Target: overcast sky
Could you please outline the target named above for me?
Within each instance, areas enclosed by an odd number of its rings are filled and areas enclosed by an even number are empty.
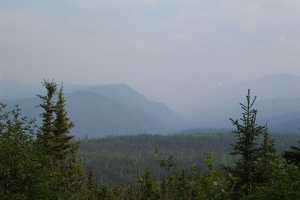
[[[63,81],[67,84],[91,84],[126,83],[151,98],[158,99],[155,95],[192,80],[219,77],[230,77],[242,79],[256,78],[269,74],[284,72],[300,76],[300,0],[142,0],[50,0],[46,1],[36,0],[0,0],[0,51],[1,79],[12,79],[26,82],[39,83],[44,79],[54,79],[58,81]]]

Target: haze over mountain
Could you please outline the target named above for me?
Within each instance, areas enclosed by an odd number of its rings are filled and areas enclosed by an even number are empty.
[[[246,103],[245,97],[249,88],[251,92],[252,97],[257,96],[257,100],[255,106],[258,110],[258,123],[263,124],[267,123],[271,132],[290,133],[297,133],[300,126],[300,77],[282,73],[283,74],[275,74],[247,81],[236,80],[223,78],[198,81],[194,80],[181,86],[176,89],[176,93],[169,91],[169,99],[174,98],[171,108],[164,104],[152,101],[147,98],[127,85],[123,84],[112,84],[96,86],[83,85],[71,86],[66,85],[64,89],[66,100],[67,98],[66,107],[70,117],[75,124],[73,133],[80,137],[87,135],[90,137],[94,136],[98,137],[113,134],[166,133],[178,132],[184,129],[195,128],[233,128],[229,120],[229,116],[234,119],[240,117],[242,111],[238,103]],[[20,104],[24,115],[30,117],[38,117],[41,109],[33,107],[40,103],[39,99],[35,97],[35,94],[44,94],[46,90],[41,86],[28,85],[12,81],[0,81],[0,91],[2,102],[7,103],[10,107],[16,104]]]
[[[194,79],[184,84],[165,94],[165,103],[169,106],[176,112],[182,115],[199,108],[205,108],[220,102],[224,103],[224,101],[232,102],[232,106],[238,102],[243,101],[248,89],[251,89],[253,95],[259,96],[259,100],[281,98],[300,97],[300,86],[300,76],[295,76],[284,73],[279,74],[274,74],[258,78],[245,81],[239,79],[227,78],[201,79]]]
[[[108,135],[120,135],[146,133],[170,133],[179,129],[182,124],[182,120],[170,109],[162,103],[154,102],[149,100],[128,86],[123,84],[109,84],[111,85],[93,86],[80,86],[70,89],[65,93],[66,103],[66,108],[71,119],[75,124],[74,130],[72,128],[72,133],[79,137],[100,137]],[[22,114],[30,118],[37,118],[42,111],[40,108],[35,107],[42,102],[38,97],[33,97],[8,99],[9,95],[15,96],[11,93],[6,93],[7,96],[1,101],[7,104],[11,109],[13,105],[19,104],[22,110]],[[46,92],[44,91],[39,94],[43,94]],[[37,123],[41,123],[39,120]]]
[[[228,117],[236,118],[240,118],[242,110],[240,108],[239,103],[246,103],[247,90],[251,88],[251,93],[252,97],[257,96],[255,107],[259,110],[258,119],[260,123],[267,123],[271,131],[278,132],[297,132],[300,125],[300,76],[295,76],[288,74],[283,73],[279,74],[275,74],[247,81],[227,80],[221,80],[213,84],[209,82],[200,86],[206,88],[205,95],[201,94],[193,96],[193,103],[189,104],[189,107],[181,112],[181,116],[188,121],[195,121],[198,126],[205,127],[213,127],[217,128],[232,127]],[[201,88],[196,88],[194,93],[197,94],[197,90],[201,93]]]

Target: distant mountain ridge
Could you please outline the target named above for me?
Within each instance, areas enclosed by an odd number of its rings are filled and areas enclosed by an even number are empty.
[[[76,125],[72,131],[77,137],[102,137],[108,135],[121,135],[147,133],[170,133],[178,130],[182,122],[181,118],[179,117],[170,109],[162,103],[154,102],[149,100],[125,84],[110,84],[112,85],[107,85],[87,87],[80,87],[74,91],[65,93],[66,103],[66,108],[69,116]],[[9,105],[11,109],[13,105],[19,104],[22,110],[22,114],[31,118],[37,118],[42,111],[40,108],[34,107],[42,102],[36,97],[29,97],[31,98],[9,99],[5,99],[1,101]]]
[[[193,105],[184,113],[181,116],[188,121],[194,121],[194,126],[220,128],[228,128],[232,127],[228,117],[236,118],[240,118],[242,110],[240,108],[239,103],[245,103],[246,101],[245,97],[248,89],[250,89],[252,98],[257,95],[257,99],[254,108],[258,109],[258,121],[263,124],[267,123],[272,132],[291,132],[295,133],[299,132],[300,122],[300,116],[294,114],[300,111],[300,76],[295,76],[288,74],[282,73],[280,74],[275,74],[247,81],[239,82],[233,84],[229,84],[213,89],[203,98],[199,98],[197,103]]]
[[[177,96],[171,96],[176,100],[182,103],[181,112],[176,114],[169,107],[162,103],[151,101],[141,94],[125,84],[111,84],[95,86],[84,85],[72,86],[65,86],[64,90],[67,101],[66,107],[71,119],[75,122],[75,127],[73,133],[80,137],[87,135],[90,137],[99,137],[112,134],[118,135],[146,133],[169,133],[182,131],[183,129],[202,128],[234,128],[228,118],[240,118],[242,111],[239,104],[247,102],[245,98],[248,89],[251,89],[251,97],[257,96],[257,100],[254,106],[258,111],[258,124],[268,124],[270,132],[291,133],[299,133],[300,121],[300,76],[294,76],[289,74],[281,73],[267,76],[247,81],[243,81],[235,79],[217,78],[206,81],[202,80],[198,83],[195,81],[188,83],[183,88],[177,88]],[[28,85],[16,82],[0,81],[0,93],[1,101],[10,105],[20,104],[25,116],[32,117],[37,117],[41,110],[34,107],[40,103],[34,94],[46,94],[42,86],[36,86]]]

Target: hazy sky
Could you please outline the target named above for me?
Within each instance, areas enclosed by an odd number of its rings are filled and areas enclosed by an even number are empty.
[[[268,74],[285,72],[300,76],[300,0],[159,0],[50,0],[46,1],[38,0],[0,0],[0,79],[11,79],[27,82],[39,83],[44,79],[54,79],[58,81],[63,81],[67,84],[91,84],[126,83],[147,96],[155,99],[166,90],[185,83],[191,80],[218,77],[231,77],[243,79],[257,78]]]

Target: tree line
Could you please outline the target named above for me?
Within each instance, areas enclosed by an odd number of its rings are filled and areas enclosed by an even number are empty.
[[[47,92],[46,96],[38,95],[41,101],[40,107],[44,110],[41,114],[42,125],[37,126],[34,121],[21,116],[21,109],[17,105],[14,110],[6,111],[4,103],[0,105],[0,199],[167,199],[300,199],[300,161],[299,157],[300,151],[299,147],[294,146],[280,154],[276,153],[275,140],[270,138],[268,129],[266,125],[261,126],[256,124],[257,111],[253,107],[256,97],[252,100],[249,91],[246,97],[246,104],[241,104],[242,112],[242,117],[237,120],[231,119],[235,130],[231,133],[235,138],[232,144],[230,153],[234,158],[226,162],[215,164],[214,154],[206,153],[201,161],[197,160],[200,150],[190,154],[191,165],[182,166],[187,163],[180,163],[183,156],[171,154],[175,149],[171,150],[165,154],[157,147],[155,153],[157,162],[161,169],[160,173],[153,172],[150,167],[140,170],[137,176],[126,182],[121,181],[117,184],[103,183],[100,178],[95,175],[95,166],[91,165],[84,168],[80,159],[91,159],[94,153],[96,157],[102,154],[113,160],[121,157],[116,154],[106,154],[106,152],[92,152],[88,150],[99,144],[84,140],[80,141],[74,139],[70,134],[70,130],[74,125],[68,117],[65,108],[65,99],[63,95],[63,84],[59,88],[56,82],[45,80],[43,84]],[[132,168],[139,164],[143,164],[144,156],[140,156],[137,152],[132,152],[132,157],[127,158],[123,161],[131,160],[136,163],[128,165]],[[144,135],[139,144],[141,150],[149,148]],[[123,167],[114,162],[110,167]],[[204,140],[197,140],[199,147]],[[115,148],[122,148],[121,142]],[[106,165],[99,160],[99,165]],[[161,136],[155,136],[154,141]],[[130,142],[130,137],[125,138]],[[80,142],[82,146],[79,152]],[[223,136],[227,138],[229,134]]]

